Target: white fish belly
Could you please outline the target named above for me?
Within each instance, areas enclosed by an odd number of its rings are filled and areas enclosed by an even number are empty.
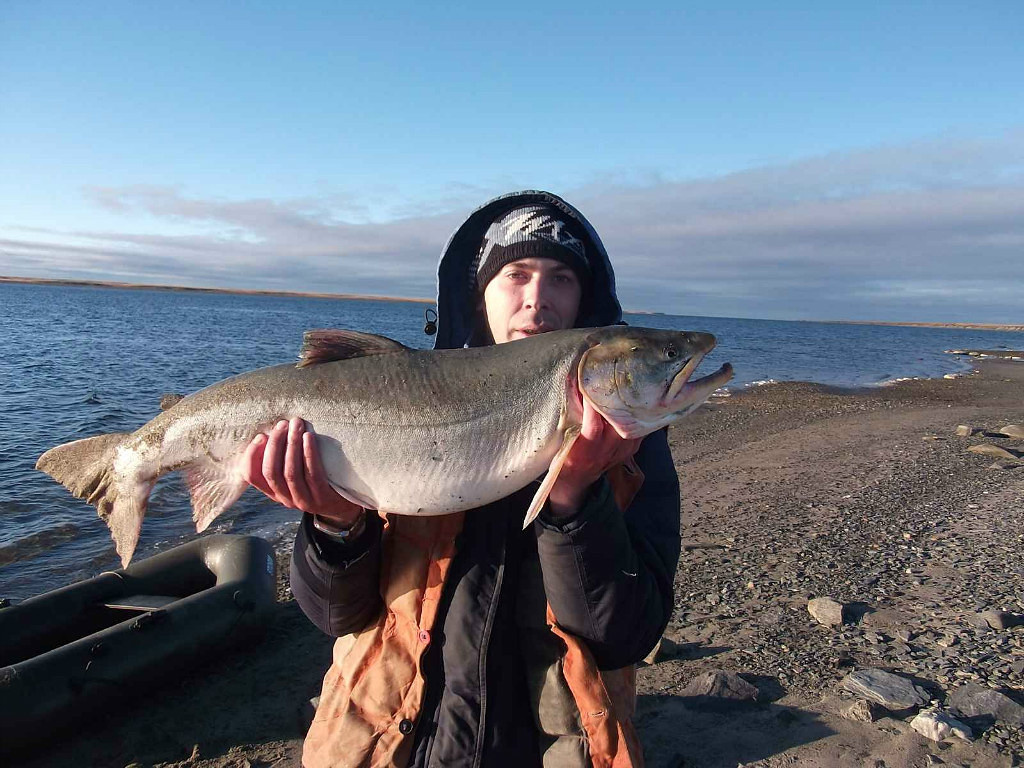
[[[371,430],[356,425],[338,424],[318,428],[318,444],[331,481],[369,507],[399,514],[438,515],[478,507],[504,497],[522,488],[545,472],[562,442],[556,424],[498,424],[498,418],[487,424],[473,423],[428,427]]]

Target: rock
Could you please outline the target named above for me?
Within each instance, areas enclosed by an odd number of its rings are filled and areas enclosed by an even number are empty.
[[[812,598],[807,604],[807,609],[811,616],[821,624],[828,626],[839,626],[843,624],[845,618],[844,605],[828,597]]]
[[[950,696],[947,703],[951,709],[966,717],[975,717],[981,715],[988,715],[1003,723],[1019,726],[1024,726],[1024,707],[1004,694],[973,682],[956,689]]]
[[[1000,459],[1005,459],[1014,460],[1018,458],[1016,453],[996,445],[987,443],[970,446],[967,450],[973,453],[989,456]]]
[[[1020,614],[996,610],[990,610],[978,614],[976,624],[979,626],[987,626],[992,629],[999,630],[1003,630],[1024,624],[1024,614]]]
[[[920,734],[936,742],[940,742],[953,735],[965,740],[973,740],[973,733],[968,726],[947,714],[938,711],[930,710],[918,714],[910,723],[911,727]]]
[[[709,697],[734,702],[753,702],[757,700],[758,694],[758,689],[733,672],[718,670],[714,670],[699,674],[682,690],[681,695],[685,697]]]
[[[885,715],[886,711],[876,703],[862,699],[858,699],[840,712],[845,719],[861,722],[874,722]]]
[[[869,668],[851,673],[843,679],[842,684],[845,689],[858,696],[878,703],[890,710],[897,711],[904,710],[927,703],[928,695],[924,690],[908,679],[877,668]]]
[[[968,425],[957,425],[955,432],[956,435],[966,437],[972,436],[982,430],[972,427]]]
[[[1007,470],[1016,469],[1024,465],[1020,460],[999,459],[986,468],[990,470]]]
[[[1008,424],[999,429],[1000,433],[1009,437],[1019,439],[1024,439],[1024,425]]]

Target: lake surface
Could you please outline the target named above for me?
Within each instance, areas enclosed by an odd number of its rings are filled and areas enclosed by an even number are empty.
[[[119,566],[108,531],[91,506],[76,499],[54,481],[34,469],[35,460],[46,449],[68,441],[107,432],[132,431],[156,415],[160,396],[170,392],[189,393],[238,372],[295,359],[304,329],[342,327],[382,334],[414,347],[430,347],[431,339],[422,333],[424,304],[411,303],[9,284],[0,284],[0,597],[19,600]],[[952,348],[1024,349],[1024,333],[751,320],[660,315],[628,315],[632,325],[713,332],[720,344],[702,367],[707,373],[729,360],[737,371],[731,389],[766,380],[806,380],[841,386],[871,386],[902,377],[935,377],[969,369],[966,363],[942,351]],[[177,475],[161,480],[153,492],[136,555],[141,558],[194,537],[187,492]],[[258,534],[276,542],[294,534],[297,512],[279,507],[250,489],[239,503],[212,525],[210,531]]]

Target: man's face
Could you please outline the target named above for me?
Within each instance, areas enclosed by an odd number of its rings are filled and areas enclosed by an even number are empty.
[[[572,328],[578,314],[582,291],[578,277],[571,268],[555,260],[543,258],[528,258],[506,264],[487,285],[483,295],[486,318],[494,343],[501,343],[548,331]]]

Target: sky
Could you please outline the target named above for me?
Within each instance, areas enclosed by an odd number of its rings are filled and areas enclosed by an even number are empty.
[[[0,275],[233,288],[432,297],[438,256],[451,231],[476,207],[495,195],[519,189],[546,189],[562,196],[587,215],[609,249],[626,309],[751,318],[1023,323],[1024,308],[1024,4],[1018,2],[764,2],[580,3],[76,2],[0,0]]]

